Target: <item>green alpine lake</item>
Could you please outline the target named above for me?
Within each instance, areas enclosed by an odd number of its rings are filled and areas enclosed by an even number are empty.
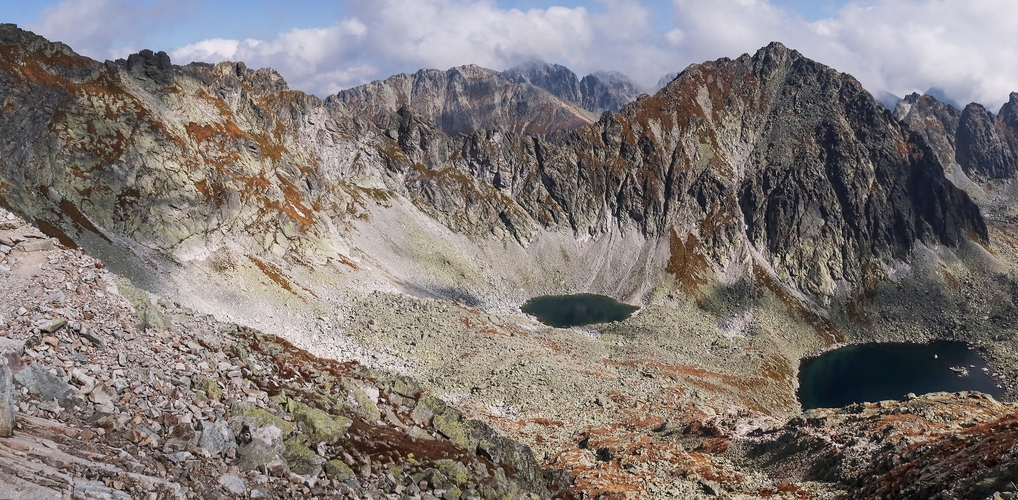
[[[521,311],[534,316],[541,322],[549,326],[563,328],[618,321],[628,318],[634,312],[639,309],[637,306],[621,303],[609,297],[593,294],[574,294],[572,295],[540,296],[529,299],[521,308]]]

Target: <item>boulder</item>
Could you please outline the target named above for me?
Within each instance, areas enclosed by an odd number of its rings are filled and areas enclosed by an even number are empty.
[[[326,442],[331,443],[343,438],[347,430],[352,424],[351,420],[344,417],[331,415],[321,410],[309,407],[298,402],[293,413],[294,420],[300,423],[303,431],[313,442]]]
[[[236,444],[233,436],[227,423],[222,421],[212,423],[208,422],[202,422],[202,430],[200,438],[198,440],[198,445],[201,449],[204,455],[208,457],[217,456],[231,449],[236,448]]]
[[[344,481],[355,480],[355,475],[351,468],[345,463],[339,460],[334,459],[328,461],[324,464],[324,468],[327,475],[333,476],[336,480],[342,482]]]
[[[97,349],[101,350],[105,350],[106,346],[106,341],[102,334],[98,332],[91,329],[85,329],[81,332],[81,336],[87,340]]]
[[[447,406],[443,400],[428,395],[421,398],[410,414],[414,421],[421,425],[429,425],[435,415],[444,412]]]
[[[244,495],[247,489],[246,482],[242,477],[231,474],[222,474],[218,480],[218,483],[226,489],[226,491],[234,495]]]
[[[12,375],[17,373],[25,367],[21,359],[25,351],[25,345],[24,341],[11,339],[4,337],[0,337],[0,357],[4,358],[9,369]]]
[[[450,408],[441,414],[435,415],[432,419],[432,424],[433,428],[456,444],[471,451],[475,449],[477,445],[477,440],[472,436],[469,428],[462,415],[457,411]]]
[[[530,448],[526,445],[504,437],[485,423],[477,420],[469,421],[470,435],[477,440],[476,452],[499,466],[508,466],[516,471],[518,479],[527,484],[540,484],[544,473]]]
[[[13,395],[13,376],[5,358],[0,355],[0,437],[10,437],[13,432],[15,418],[14,411],[15,405]]]
[[[96,481],[76,480],[73,486],[73,492],[69,498],[88,500],[131,500],[131,496],[123,491],[109,487],[101,482]]]
[[[346,407],[363,420],[370,423],[374,423],[381,419],[381,413],[376,404],[378,393],[377,388],[368,388],[358,382],[344,379],[343,386],[347,392],[347,400],[344,406]]]
[[[285,441],[283,456],[290,471],[296,474],[307,477],[315,477],[321,472],[326,460],[307,447],[303,445],[300,439],[295,437]]]
[[[462,485],[467,483],[470,479],[471,474],[465,465],[461,462],[449,459],[441,459],[435,461],[436,466],[440,472],[457,485]]]
[[[276,425],[268,425],[264,427],[242,430],[243,439],[250,438],[247,442],[239,447],[237,452],[238,458],[236,464],[242,468],[253,469],[263,466],[269,467],[274,464],[283,464],[283,454],[285,450],[283,442],[283,433]]]
[[[66,319],[56,319],[49,322],[40,328],[40,331],[44,333],[52,333],[57,331],[65,327],[68,323]]]
[[[64,408],[73,404],[74,388],[62,379],[51,373],[39,363],[34,363],[14,376],[15,380],[28,389],[30,393],[39,394],[44,401],[57,400]]]
[[[235,403],[231,408],[233,416],[230,420],[232,429],[236,435],[236,425],[241,424],[246,424],[253,428],[257,428],[266,427],[271,425],[276,427],[285,435],[290,434],[294,428],[294,424],[283,419],[269,412],[246,403]]]

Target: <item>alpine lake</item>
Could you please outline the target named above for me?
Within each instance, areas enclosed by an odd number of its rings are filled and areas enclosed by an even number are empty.
[[[580,326],[624,320],[640,307],[621,303],[609,297],[593,294],[574,294],[572,295],[540,296],[532,298],[522,305],[521,311],[534,316],[543,324],[558,328],[566,328],[574,326]]]
[[[936,392],[980,391],[1000,400],[1006,393],[979,352],[967,343],[954,341],[935,341],[926,344],[908,343],[872,343],[846,346],[803,361],[800,367],[798,396],[803,409],[843,407],[850,404],[904,398],[908,393],[921,394]]]

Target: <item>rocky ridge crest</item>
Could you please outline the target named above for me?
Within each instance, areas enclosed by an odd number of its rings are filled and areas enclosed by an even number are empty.
[[[625,105],[634,100],[640,95],[638,88],[626,75],[615,71],[597,71],[579,79],[576,74],[564,66],[537,61],[512,67],[502,73],[509,80],[519,83],[528,83],[544,89],[563,100],[574,103],[593,113],[608,111],[616,113]]]
[[[905,98],[895,109],[895,116],[921,133],[935,149],[941,162],[946,166],[957,164],[971,178],[980,183],[1014,178],[1018,170],[1018,100],[1018,93],[1011,93],[1009,101],[994,115],[978,103],[971,103],[960,111],[950,105],[939,101],[933,96],[914,93]]]

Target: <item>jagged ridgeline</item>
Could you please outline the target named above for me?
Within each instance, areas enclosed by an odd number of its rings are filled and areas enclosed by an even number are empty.
[[[541,467],[567,472],[544,477],[526,447],[506,440],[511,455],[524,458],[533,492],[570,487],[587,496],[644,491],[651,498],[723,494],[804,494],[794,482],[833,481],[821,487],[845,492],[886,471],[881,485],[903,478],[893,464],[926,460],[926,453],[903,453],[940,438],[942,457],[965,445],[957,432],[981,440],[1012,406],[953,393],[815,413],[805,420],[795,395],[798,362],[837,343],[952,338],[980,345],[994,369],[1014,384],[1018,243],[1015,174],[1018,170],[1018,94],[996,116],[976,104],[960,112],[927,96],[907,96],[892,115],[853,79],[774,42],[751,55],[691,65],[648,97],[619,74],[600,72],[581,78],[563,66],[533,62],[502,72],[471,66],[398,75],[321,99],[289,88],[277,72],[234,63],[173,65],[165,54],[146,51],[102,64],[12,25],[0,27],[0,203],[70,247],[80,245],[137,286],[201,311],[284,336],[315,355],[412,373],[431,393],[447,395],[457,412],[424,412],[430,429],[463,446],[470,463],[503,460],[453,424],[475,417],[538,451]],[[641,309],[623,321],[574,330],[541,327],[518,310],[532,296],[582,293],[609,295]],[[20,239],[0,246],[16,273],[34,265]],[[998,478],[1010,462],[1003,458],[975,473],[968,467],[959,476]],[[35,311],[10,313],[31,330]],[[292,382],[313,391],[321,383],[302,377]],[[920,434],[908,414],[931,424]],[[985,456],[1004,456],[989,444]]]
[[[864,269],[882,269],[894,259],[907,259],[917,242],[950,245],[988,237],[980,212],[967,195],[946,181],[941,164],[925,142],[886,112],[857,81],[775,43],[751,55],[690,66],[654,96],[645,96],[591,123],[582,84],[564,99],[531,82],[551,87],[538,70],[502,74],[474,66],[398,76],[346,91],[325,101],[291,89],[272,69],[250,70],[241,63],[171,65],[166,55],[145,52],[105,65],[77,55],[67,48],[6,24],[0,31],[0,61],[3,135],[0,188],[5,203],[50,229],[87,244],[130,241],[183,259],[206,254],[225,238],[296,259],[337,246],[346,225],[373,204],[408,201],[455,232],[527,246],[544,232],[566,230],[580,237],[616,232],[638,235],[670,256],[650,265],[692,285],[750,260],[797,289],[825,296],[860,284]]]
[[[968,178],[978,182],[982,182],[1014,178],[1018,168],[1018,93],[1012,92],[996,116],[977,103],[971,103],[960,111],[948,104],[939,101],[933,96],[914,93],[902,100],[895,109],[894,116],[916,129],[933,148],[940,161],[949,172],[960,166]]]

